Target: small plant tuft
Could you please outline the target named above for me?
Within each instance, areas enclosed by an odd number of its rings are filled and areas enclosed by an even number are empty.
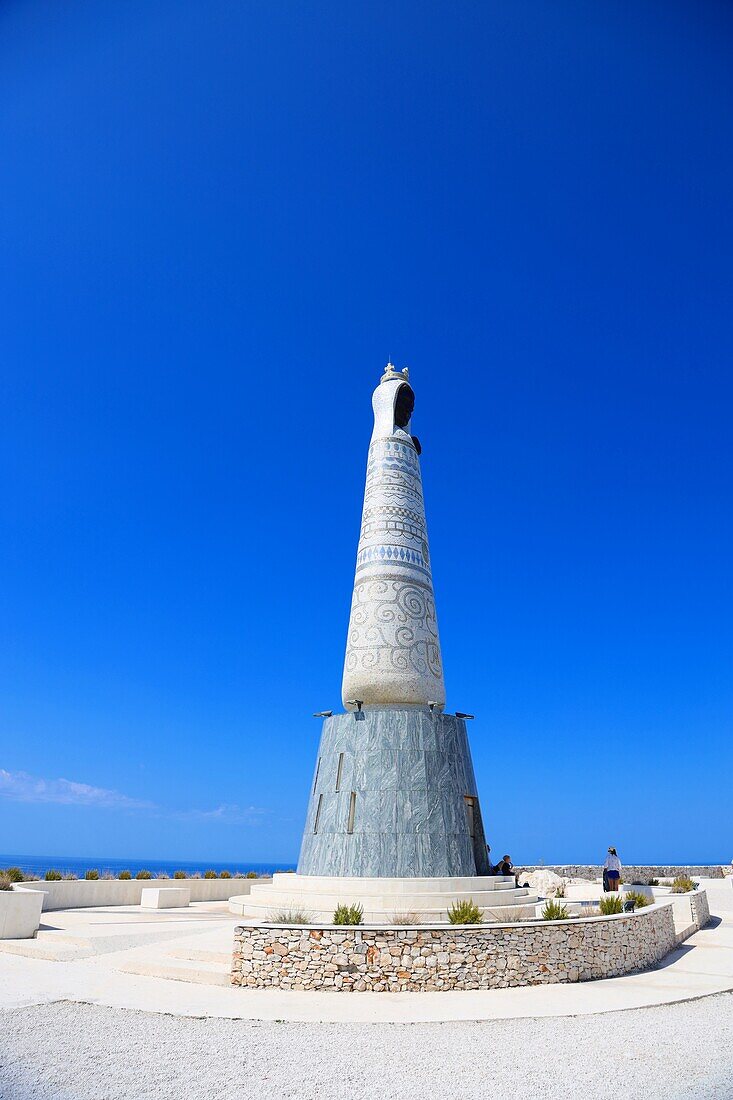
[[[630,890],[625,892],[624,897],[625,901],[631,901],[635,909],[640,909],[652,903],[648,896],[642,892]]]
[[[623,912],[623,900],[620,894],[612,893],[601,896],[599,903],[600,915],[613,915]]]
[[[554,897],[564,899],[566,896],[566,884],[564,879],[555,889]]]
[[[245,877],[248,879],[254,879],[259,877],[258,873],[253,871],[248,871],[250,872],[247,872]]]
[[[556,921],[569,919],[570,914],[566,906],[559,902],[549,899],[542,910],[541,915],[541,919],[545,921]]]
[[[650,878],[649,881],[648,885],[652,887],[658,887],[660,884],[660,880],[657,878]]]
[[[23,872],[20,868],[13,866],[5,869],[2,873],[13,883],[21,883],[25,880]]]
[[[186,873],[182,870],[176,870],[173,875],[173,878],[178,880],[186,878]]]
[[[170,875],[164,871],[159,871],[156,875],[157,880],[166,880],[170,879]]]
[[[71,871],[63,873],[63,881],[76,881],[78,878],[77,874]]]
[[[45,881],[60,881],[62,878],[61,872],[57,870],[53,869],[48,869],[45,873],[44,877]]]
[[[152,879],[152,875],[150,871],[145,869],[141,869],[143,870],[138,871],[135,877],[138,880],[148,880]]]
[[[119,872],[118,877],[119,880],[131,880],[132,876],[130,870],[123,870]]]
[[[419,914],[411,911],[405,912],[396,912],[392,914],[391,920],[391,924],[401,926],[410,926],[422,924],[421,918]]]
[[[339,904],[334,911],[333,920],[333,925],[361,925],[363,916],[363,906],[356,904],[349,905]]]
[[[228,870],[222,870],[220,873],[219,877],[222,879],[231,879],[232,875],[231,874]]]
[[[683,875],[676,876],[672,882],[671,889],[672,893],[686,893],[694,891],[698,884],[692,880],[689,875]]]
[[[6,872],[0,872],[0,891],[8,891],[12,890],[13,883],[11,879]]]
[[[461,900],[454,902],[448,909],[448,918],[450,923],[458,925],[467,924],[478,924],[483,922],[483,917],[480,908],[474,903],[472,899]]]
[[[99,878],[99,871],[96,869],[88,869],[85,873],[85,880],[89,881],[98,880]]]
[[[204,879],[214,879],[218,877],[216,871],[212,870],[213,869],[209,869],[204,872]]]
[[[272,912],[267,917],[268,922],[280,924],[296,925],[311,924],[311,914],[305,910],[295,909],[286,909]]]

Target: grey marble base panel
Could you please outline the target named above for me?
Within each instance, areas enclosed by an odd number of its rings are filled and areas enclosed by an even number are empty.
[[[464,720],[420,707],[378,707],[331,716],[324,722],[298,867],[301,875],[368,877],[462,877],[489,873],[484,831]],[[349,832],[350,808],[353,804],[353,827]],[[466,798],[475,799],[472,816]]]

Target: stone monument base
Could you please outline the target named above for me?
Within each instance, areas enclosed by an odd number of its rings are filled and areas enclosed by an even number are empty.
[[[521,916],[534,917],[538,897],[527,888],[516,888],[514,877],[482,876],[431,878],[363,878],[307,876],[295,873],[276,873],[271,883],[253,884],[249,895],[230,898],[229,909],[237,916],[261,922],[290,911],[306,912],[311,922],[331,923],[336,905],[357,903],[363,906],[363,923],[391,924],[394,920],[412,914],[422,923],[448,921],[448,908],[456,901],[471,900],[483,910],[486,919],[516,920]]]

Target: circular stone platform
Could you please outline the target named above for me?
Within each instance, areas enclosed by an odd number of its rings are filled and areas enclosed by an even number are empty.
[[[517,888],[513,877],[481,876],[446,878],[370,878],[305,876],[294,873],[276,873],[269,884],[253,884],[249,895],[231,897],[228,905],[231,912],[246,919],[264,921],[272,914],[290,910],[306,911],[312,921],[330,922],[336,905],[357,903],[363,906],[365,923],[392,923],[395,916],[416,915],[421,923],[448,921],[448,907],[456,901],[473,900],[488,919],[511,920],[523,916],[533,916],[538,897],[525,887]]]

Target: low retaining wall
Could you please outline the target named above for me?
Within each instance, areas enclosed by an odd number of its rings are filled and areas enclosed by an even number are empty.
[[[720,865],[629,865],[624,864],[621,869],[624,882],[631,883],[633,878],[645,879],[654,878],[672,878],[682,875],[688,875],[692,878],[725,878],[725,869]],[[549,870],[563,877],[594,880],[602,877],[602,865],[522,865],[519,869],[520,883],[522,871],[530,872],[534,871]]]
[[[21,939],[33,937],[39,927],[42,901],[37,892],[22,889],[17,891],[0,891],[0,939]]]
[[[431,991],[492,988],[578,981],[617,976],[655,965],[678,943],[671,905],[659,904],[629,914],[554,922],[532,922],[496,925],[395,927],[289,926],[266,924],[236,927],[231,980],[235,986],[262,988],[318,989],[340,991]]]
[[[190,878],[176,879],[120,880],[116,879],[41,881],[23,882],[21,889],[44,892],[43,911],[49,911],[61,909],[140,904],[142,889],[154,887],[178,886],[190,889],[190,902],[209,901],[225,901],[234,896],[248,894],[253,883],[271,883],[271,878],[248,879],[244,878],[221,879]]]

